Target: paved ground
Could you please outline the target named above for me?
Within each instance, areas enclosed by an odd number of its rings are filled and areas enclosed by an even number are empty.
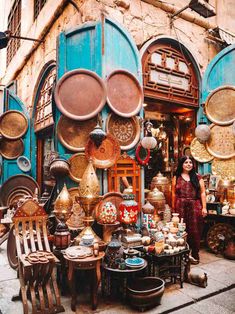
[[[235,262],[214,255],[206,251],[202,249],[200,265],[194,266],[194,271],[202,271],[207,273],[208,277],[208,286],[204,288],[185,283],[182,290],[178,284],[173,284],[166,287],[162,300],[161,305],[151,310],[144,312],[148,314],[167,313],[187,314],[202,313],[212,314],[235,313]],[[16,272],[9,267],[6,254],[6,246],[4,243],[0,248],[0,314],[23,314],[22,306],[21,302],[12,302],[11,297],[19,291],[19,282],[16,276]],[[77,307],[76,314],[87,314],[91,313],[112,314],[137,313],[127,305],[109,299],[103,300],[99,294],[99,303],[97,311],[92,311],[90,307],[89,294],[89,289],[77,298],[80,303]],[[70,310],[70,298],[68,293],[68,297],[62,297],[62,302],[66,310],[65,314],[70,314],[75,313]]]

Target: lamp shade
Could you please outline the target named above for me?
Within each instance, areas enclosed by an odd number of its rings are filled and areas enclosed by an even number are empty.
[[[154,149],[156,147],[157,143],[156,139],[154,137],[150,136],[146,136],[142,139],[141,144],[145,149]]]

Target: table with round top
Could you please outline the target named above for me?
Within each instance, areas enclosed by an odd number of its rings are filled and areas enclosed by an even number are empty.
[[[126,299],[127,291],[127,282],[137,275],[139,275],[147,269],[148,264],[146,260],[144,260],[144,265],[140,267],[136,268],[132,268],[128,267],[125,269],[112,268],[108,267],[104,262],[102,265],[102,294],[105,296],[110,296],[114,287],[114,282],[117,281],[117,286],[120,293],[120,297],[124,300]]]
[[[93,272],[92,284],[91,289],[91,298],[92,308],[94,311],[97,307],[98,300],[97,296],[98,288],[100,282],[101,276],[100,268],[101,262],[105,254],[104,252],[99,252],[99,256],[91,256],[84,258],[79,258],[73,259],[69,258],[66,254],[64,257],[68,263],[68,281],[70,289],[71,295],[71,307],[72,311],[76,311],[76,308],[77,298],[75,280],[74,271],[75,269],[84,270],[92,270]]]

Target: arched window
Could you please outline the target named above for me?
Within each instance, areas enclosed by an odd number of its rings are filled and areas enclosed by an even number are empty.
[[[39,84],[39,86],[36,97],[36,109],[34,122],[34,126],[35,132],[38,132],[51,126],[54,124],[52,112],[52,92],[56,76],[56,69],[55,65],[50,65],[45,71],[42,76],[42,78]]]
[[[198,106],[198,81],[194,69],[193,64],[183,51],[181,47],[168,42],[161,41],[157,41],[147,48],[142,58],[143,76],[144,91],[145,97],[169,101],[190,106]]]

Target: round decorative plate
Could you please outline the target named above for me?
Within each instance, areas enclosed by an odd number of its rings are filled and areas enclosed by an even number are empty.
[[[195,160],[202,163],[211,161],[214,157],[208,152],[204,144],[200,143],[200,141],[196,138],[195,137],[192,141],[190,146],[191,154]]]
[[[73,202],[73,206],[72,210],[73,212],[69,219],[66,222],[66,223],[70,229],[76,229],[76,230],[84,228],[83,219],[85,215],[85,214],[82,208],[78,202],[76,201],[76,197],[78,197],[79,196],[78,189],[77,187],[73,187],[68,190],[70,195],[72,198]]]
[[[88,164],[88,161],[85,155],[85,153],[79,153],[72,155],[69,159],[70,167],[69,172],[69,176],[72,180],[79,183],[85,170]]]
[[[106,101],[106,90],[105,85],[102,79],[95,73],[91,71],[83,69],[79,69],[68,72],[64,75],[61,78],[58,82],[55,89],[55,101],[58,108],[65,116],[74,120],[86,120],[91,118],[97,115],[102,109]]]
[[[2,114],[0,118],[0,132],[5,138],[12,139],[18,139],[23,136],[26,132],[28,127],[28,120],[26,116],[21,112],[16,110],[9,110]]]
[[[144,259],[139,257],[132,257],[134,258],[129,258],[125,259],[125,262],[126,266],[134,268],[143,266],[144,264]]]
[[[105,169],[110,167],[115,164],[115,162],[119,159],[120,153],[120,147],[118,142],[109,132],[106,137],[103,141],[101,145],[97,148],[93,141],[90,138],[86,146],[85,151],[86,156],[88,160],[91,159],[94,166],[98,168]]]
[[[228,243],[229,240],[233,238],[234,234],[234,230],[233,226],[225,223],[216,223],[216,224],[212,226],[209,230],[207,234],[207,242],[208,246],[211,250],[213,252],[217,254],[219,253],[223,253],[224,249],[224,243]]]
[[[58,122],[57,127],[57,134],[58,138],[63,145],[68,149],[75,152],[81,151],[85,151],[85,146],[89,139],[89,133],[93,130],[97,123],[97,117],[86,121],[75,121],[68,118],[64,116],[61,116]]]
[[[209,153],[215,157],[222,159],[228,159],[234,157],[235,157],[235,138],[233,134],[232,125],[226,126],[222,126],[213,124],[210,126],[211,130],[211,135],[210,139],[206,142],[206,147]]]
[[[223,160],[215,158],[214,159],[212,163],[212,174],[221,176],[222,179],[235,177],[235,158],[234,158]]]
[[[0,205],[3,206],[8,206],[12,204],[12,200],[16,201],[18,199],[25,195],[31,195],[31,197],[34,193],[36,188],[38,189],[40,196],[40,191],[39,187],[37,183],[32,177],[25,175],[16,175],[7,179],[3,184],[0,189]]]
[[[21,155],[23,155],[22,154],[24,150],[24,143],[22,139],[11,140],[4,138],[3,138],[0,143],[0,153],[4,158],[9,159],[15,159]]]
[[[224,86],[214,90],[208,97],[205,106],[205,111],[208,118],[213,122],[220,125],[226,125],[231,124],[234,120],[235,122],[235,87],[231,86]]]
[[[93,254],[92,249],[88,247],[82,246],[71,246],[65,250],[65,254],[68,255],[66,256],[72,259],[73,258],[83,258],[94,255]]]
[[[125,118],[119,116],[113,113],[108,116],[106,127],[107,131],[107,132],[111,133],[118,141],[122,150],[128,150],[132,148],[138,143],[140,136],[140,126],[139,121],[137,117]]]
[[[140,110],[143,104],[143,93],[142,88],[139,82],[133,74],[125,70],[116,70],[111,73],[107,79],[107,101],[111,109],[118,115],[124,117],[131,117],[136,115]]]

